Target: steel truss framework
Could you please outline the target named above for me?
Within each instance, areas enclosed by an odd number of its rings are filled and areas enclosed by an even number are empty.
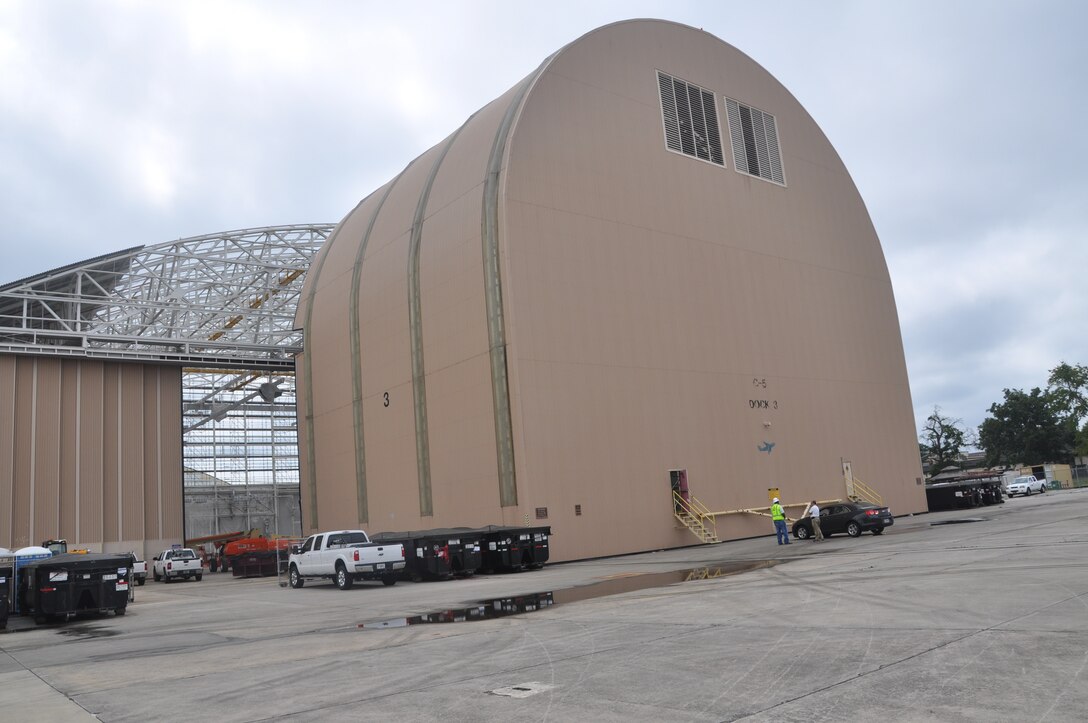
[[[78,356],[118,360],[167,362],[204,367],[293,370],[293,355],[301,351],[301,333],[291,327],[308,262],[332,232],[332,223],[248,229],[126,249],[0,287],[0,352]]]
[[[182,365],[185,488],[250,486],[280,488],[297,498],[298,459],[294,387],[294,355],[302,351],[301,332],[293,328],[295,312],[310,261],[335,228],[334,223],[247,229],[130,248],[0,286],[0,352]],[[291,535],[281,522],[262,519],[262,526]],[[260,511],[250,512],[247,493],[245,519],[256,524]]]
[[[186,538],[234,530],[259,528],[266,534],[299,535],[301,531],[298,503],[299,472],[294,374],[187,368],[183,377],[184,481],[186,496]],[[294,514],[283,509],[283,500],[294,500]]]

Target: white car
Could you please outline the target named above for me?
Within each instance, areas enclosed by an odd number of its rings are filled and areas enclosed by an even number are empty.
[[[1042,480],[1037,479],[1033,476],[1018,476],[1008,486],[1006,492],[1010,498],[1016,495],[1020,495],[1029,496],[1035,492],[1044,493],[1047,489],[1046,479]]]

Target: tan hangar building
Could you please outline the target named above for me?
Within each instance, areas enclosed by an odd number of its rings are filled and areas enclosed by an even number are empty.
[[[295,319],[306,339],[297,361],[302,523],[308,531],[362,525],[373,531],[485,525],[551,525],[553,561],[694,544],[695,538],[674,518],[670,470],[685,470],[690,492],[714,512],[767,505],[768,489],[778,487],[787,502],[845,497],[844,460],[898,515],[926,510],[908,380],[892,286],[878,237],[852,178],[817,124],[785,87],[745,54],[706,32],[669,22],[636,19],[600,28],[569,44],[364,200],[341,222],[310,267]],[[771,533],[770,520],[752,514],[717,517],[721,540]]]

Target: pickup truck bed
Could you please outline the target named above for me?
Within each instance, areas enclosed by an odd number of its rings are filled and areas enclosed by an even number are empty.
[[[302,588],[307,579],[331,579],[342,590],[350,589],[356,580],[381,580],[384,585],[390,586],[396,583],[396,573],[405,567],[405,547],[399,543],[372,543],[363,530],[341,530],[325,532],[310,536],[301,547],[290,555],[288,571],[290,583],[293,588]]]
[[[131,579],[138,585],[144,585],[147,577],[147,562],[138,559],[135,553],[130,553],[132,562],[131,565]]]

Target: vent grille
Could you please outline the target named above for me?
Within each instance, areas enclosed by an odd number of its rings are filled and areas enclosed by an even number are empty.
[[[785,185],[778,140],[776,123],[774,116],[727,98],[726,106],[735,165],[738,171],[780,184]]]
[[[719,165],[725,166],[714,93],[658,71],[658,78],[666,145],[668,149]]]

